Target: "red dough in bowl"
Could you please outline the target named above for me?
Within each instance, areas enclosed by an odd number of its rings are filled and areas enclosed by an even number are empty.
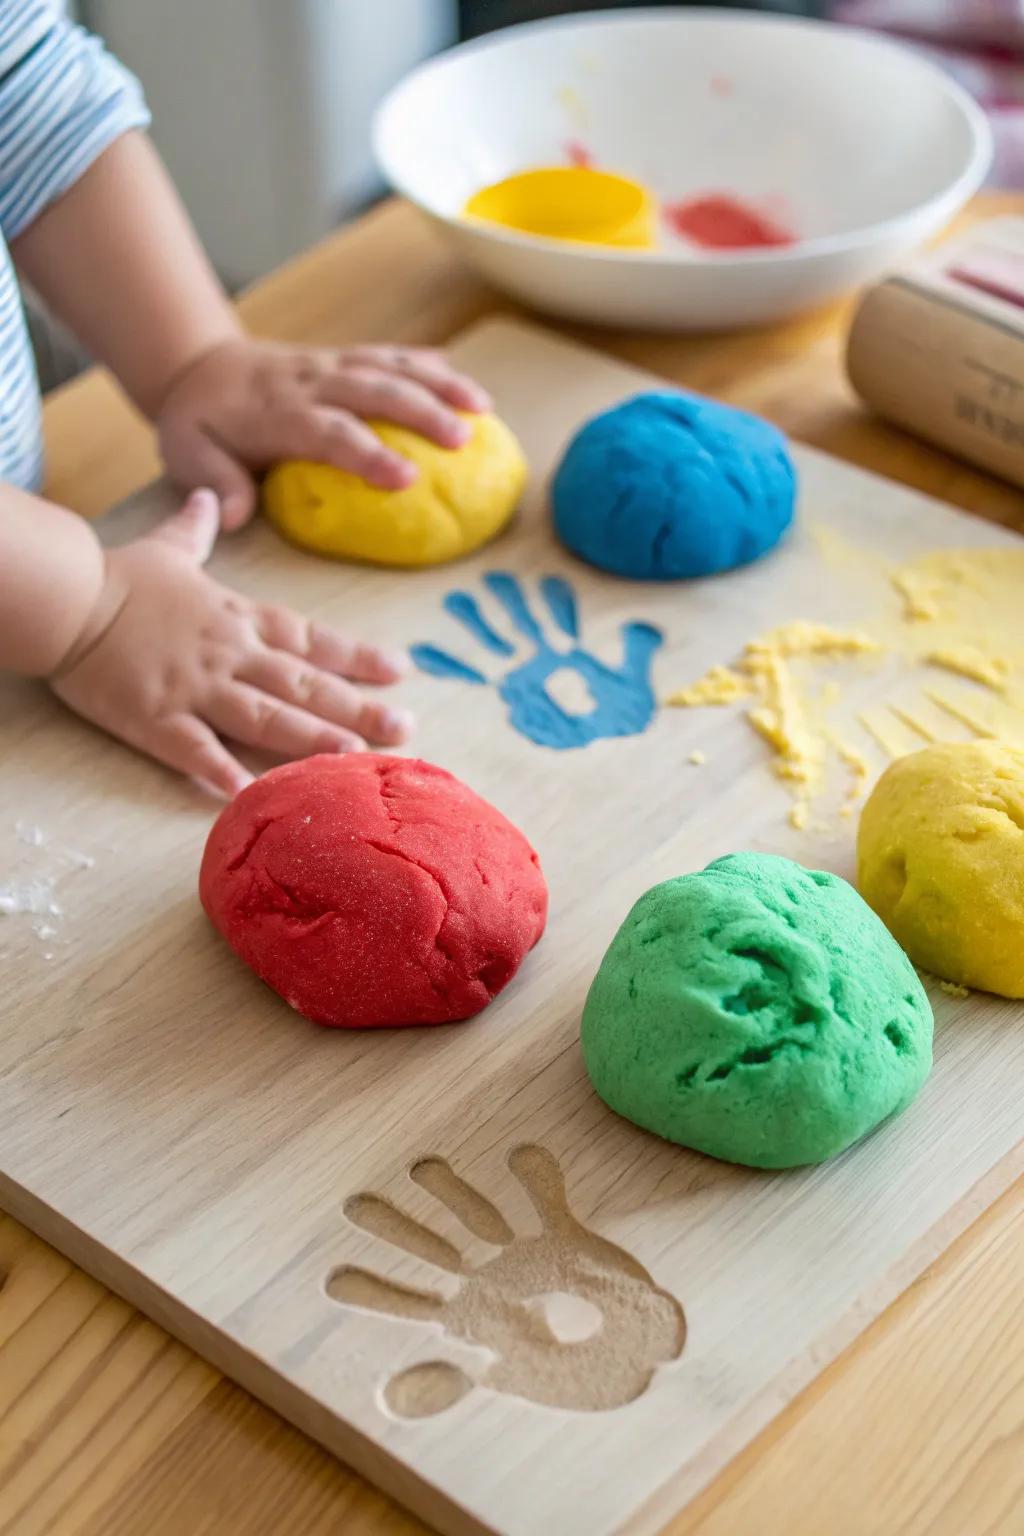
[[[545,929],[548,891],[536,855],[516,826],[454,776],[426,762],[390,755],[321,755],[274,769],[246,788],[220,815],[208,837],[200,873],[200,898],[209,918],[236,953],[295,1009],[317,1023],[345,1027],[433,1024],[465,1019],[481,1011],[508,982]]]

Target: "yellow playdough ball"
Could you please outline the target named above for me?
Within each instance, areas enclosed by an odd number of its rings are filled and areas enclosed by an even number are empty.
[[[356,475],[322,463],[300,460],[283,462],[272,469],[263,483],[263,506],[268,519],[291,541],[322,556],[393,566],[427,566],[459,558],[495,536],[512,516],[525,486],[527,467],[521,448],[509,428],[493,414],[468,415],[473,435],[460,449],[446,449],[405,428],[386,422],[369,423],[387,446],[416,463],[420,474],[413,484],[399,491],[372,487]]]
[[[858,839],[858,883],[862,895],[885,923],[914,964],[948,981],[1014,998],[1024,997],[1024,751],[994,742],[935,745],[897,760],[884,772],[862,811]]]

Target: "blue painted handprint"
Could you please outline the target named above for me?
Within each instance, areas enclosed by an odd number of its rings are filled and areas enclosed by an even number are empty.
[[[576,599],[570,584],[556,575],[541,578],[539,591],[555,628],[573,644],[560,651],[546,636],[525,597],[519,580],[508,572],[490,572],[482,580],[519,638],[527,644],[531,653],[493,683],[508,708],[510,722],[516,730],[538,744],[558,749],[581,747],[599,739],[642,733],[654,715],[655,699],[650,680],[651,659],[664,638],[659,630],[647,623],[628,623],[622,628],[623,662],[614,669],[580,648]],[[443,606],[490,654],[508,659],[516,656],[518,648],[492,626],[471,594],[457,590],[446,597]],[[485,686],[489,680],[479,669],[432,645],[414,645],[411,656],[421,670],[433,676]],[[587,687],[593,706],[585,713],[572,713],[560,706],[546,686],[559,673],[575,674]]]

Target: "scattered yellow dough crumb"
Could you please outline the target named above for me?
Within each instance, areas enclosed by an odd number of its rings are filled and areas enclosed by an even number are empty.
[[[983,700],[979,697],[977,701],[972,699],[954,698],[937,690],[927,688],[926,695],[939,708],[944,711],[952,718],[960,721],[981,738],[994,740],[999,738],[1000,733],[989,720],[985,719],[985,711],[977,707]]]
[[[980,683],[998,692],[1005,690],[1010,672],[1010,664],[1005,658],[989,656],[976,647],[966,645],[962,647],[939,648],[926,652],[923,658],[926,662]]]
[[[861,710],[857,717],[859,723],[889,758],[895,759],[910,751],[916,750],[921,743],[913,739],[903,722],[895,718],[891,710],[886,706],[879,704]]]
[[[905,647],[911,658],[961,676],[987,688],[1019,707],[1024,706],[1024,633],[1021,622],[1021,592],[1024,588],[1024,550],[1007,547],[935,551],[896,570],[891,579],[904,600],[904,619],[911,621],[905,636]]]
[[[698,766],[706,764],[706,755],[701,749],[694,749],[689,755],[688,761],[692,764]]]
[[[714,666],[701,679],[685,688],[676,691],[665,700],[666,704],[677,707],[691,707],[731,703],[750,694],[751,690],[750,684],[735,671],[723,666]]]
[[[882,647],[879,642],[860,632],[841,632],[824,625],[802,620],[797,620],[775,628],[749,643],[745,649],[745,656],[753,657],[766,652],[786,657],[803,656],[819,656],[833,658],[880,651]]]
[[[790,669],[781,655],[764,652],[757,655],[754,674],[763,704],[750,710],[748,716],[751,723],[777,754],[776,771],[783,777],[803,784],[817,779],[825,757],[826,745],[824,740],[809,724],[803,702]]]
[[[848,813],[852,806],[863,794],[866,781],[871,772],[871,765],[865,756],[855,747],[843,740],[835,738],[835,746],[839,757],[851,770],[851,781],[844,810]]]
[[[838,760],[851,774],[837,813],[847,819],[862,798],[877,764],[856,743],[858,724],[887,759],[898,759],[929,744],[966,734],[1024,747],[1024,549],[1008,545],[936,550],[896,568],[823,525],[811,530],[822,561],[861,578],[881,596],[890,583],[902,600],[899,618],[879,607],[866,630],[840,630],[802,619],[783,624],[751,640],[734,666],[714,666],[699,680],[671,694],[666,703],[682,708],[749,700],[747,721],[773,749],[775,773],[787,782],[794,800],[789,816],[794,827],[806,826],[816,798],[824,792],[826,771]],[[891,701],[881,692],[836,734],[829,718],[842,718],[839,686],[815,665],[883,654],[902,666],[902,683],[916,682],[918,695],[902,686]],[[966,681],[958,684],[949,676],[941,690],[932,685],[927,668],[938,668]]]
[[[968,988],[962,985],[952,982],[943,979],[939,984],[941,990],[948,995],[953,997],[962,999],[970,996],[970,992]]]
[[[809,799],[823,775],[829,742],[828,732],[812,718],[805,695],[789,663],[796,658],[821,658],[831,660],[880,652],[882,646],[864,633],[839,631],[810,621],[798,620],[779,626],[749,642],[736,669],[716,665],[698,681],[670,695],[666,702],[678,708],[727,703],[753,695],[758,702],[747,712],[750,723],[775,752],[775,771],[794,786],[797,799],[790,813],[791,824],[800,829],[807,824]],[[867,777],[869,765],[860,753],[844,746],[840,754],[855,773],[855,785]],[[837,690],[829,691],[829,702],[834,702]]]
[[[932,743],[937,739],[933,730],[917,715],[895,704],[889,706],[891,713],[919,738],[926,743]]]
[[[953,695],[947,690],[925,689],[926,696],[941,711],[966,725],[978,737],[996,740],[1024,749],[1024,713],[1019,706],[962,687]]]
[[[920,571],[913,565],[897,571],[893,576],[893,584],[904,600],[904,618],[910,621],[931,620],[938,617],[940,610],[939,602],[942,584],[941,579],[932,574]]]
[[[750,723],[775,750],[779,775],[803,784],[817,779],[826,755],[826,742],[820,731],[810,724],[805,705],[788,662],[795,657],[819,657],[831,659],[880,651],[880,644],[862,633],[843,633],[822,625],[798,620],[776,628],[748,643],[737,670],[714,666],[702,679],[670,696],[667,702],[680,708],[713,703],[725,703],[754,694],[760,701],[749,713]]]

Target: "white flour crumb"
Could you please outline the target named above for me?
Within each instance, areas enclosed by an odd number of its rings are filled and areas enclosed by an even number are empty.
[[[56,938],[60,928],[49,919],[61,919],[65,910],[57,898],[59,883],[74,871],[86,870],[95,866],[96,858],[74,847],[51,847],[48,835],[42,827],[26,819],[18,819],[14,825],[14,833],[18,842],[32,849],[48,849],[36,862],[44,862],[51,867],[43,873],[0,881],[0,918],[23,915],[43,919],[32,924],[32,932],[43,942]],[[50,951],[46,958],[53,958]]]
[[[46,914],[57,915],[59,910],[53,900],[53,880],[35,879],[20,884],[12,882],[0,884],[0,914],[7,915],[23,914],[42,915]]]

